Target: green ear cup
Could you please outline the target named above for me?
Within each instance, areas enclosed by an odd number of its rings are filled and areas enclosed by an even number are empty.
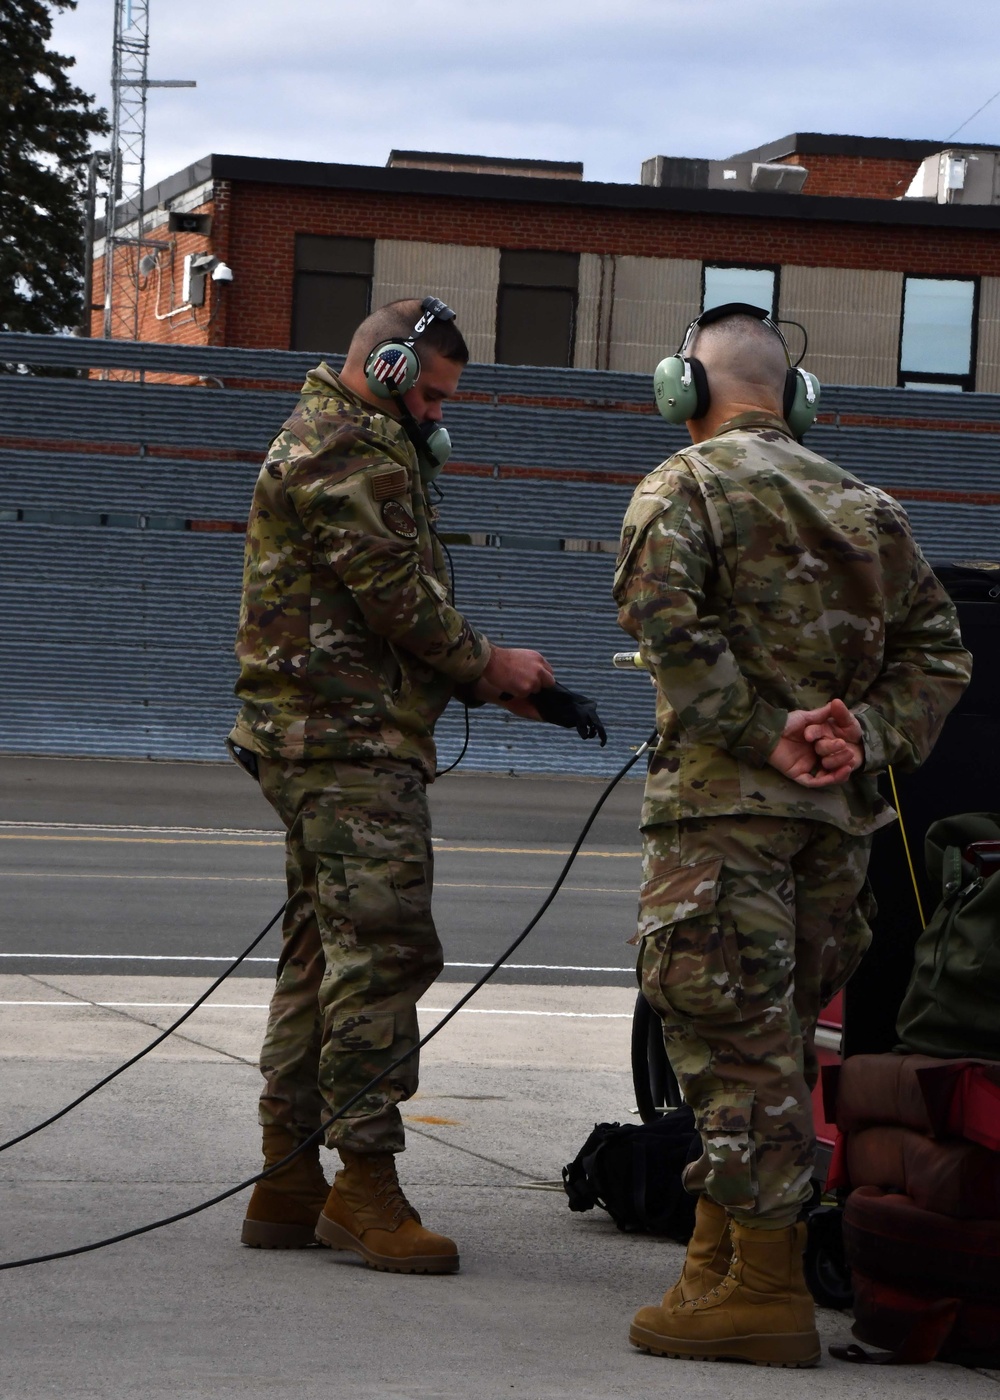
[[[821,389],[818,379],[808,371],[797,368],[789,370],[786,384],[784,417],[795,438],[799,440],[812,425],[818,413]]]
[[[377,398],[388,399],[404,394],[415,384],[420,372],[420,361],[413,346],[399,341],[386,341],[375,347],[366,360],[364,372],[368,387]]]
[[[425,482],[433,481],[440,473],[451,454],[452,446],[449,432],[443,425],[437,424],[427,432],[426,426],[420,431],[424,442],[418,450],[418,463],[421,477]]]
[[[653,382],[655,399],[659,412],[668,423],[681,424],[697,416],[699,394],[692,367],[692,363],[679,355],[673,355],[662,360],[654,371]]]

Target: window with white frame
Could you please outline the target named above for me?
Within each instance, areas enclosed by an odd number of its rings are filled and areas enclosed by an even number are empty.
[[[978,286],[976,278],[946,279],[909,275],[904,281],[904,288],[899,361],[899,384],[903,387],[960,392],[974,388],[975,323]]]

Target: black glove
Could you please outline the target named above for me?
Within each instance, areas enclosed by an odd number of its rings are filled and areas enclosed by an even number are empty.
[[[596,708],[596,702],[583,694],[572,691],[557,682],[528,696],[527,701],[535,707],[543,721],[567,728],[575,728],[582,739],[599,737],[601,747],[605,746],[607,738],[606,730]]]

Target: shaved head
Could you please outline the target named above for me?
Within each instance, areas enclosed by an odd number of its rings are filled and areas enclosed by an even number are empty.
[[[761,321],[749,315],[734,315],[698,328],[687,352],[701,360],[707,375],[713,403],[749,404],[780,414],[782,410],[785,377],[789,366],[788,356],[779,336]]]

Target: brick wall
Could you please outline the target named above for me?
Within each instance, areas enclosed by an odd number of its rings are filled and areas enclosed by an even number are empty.
[[[778,163],[805,165],[809,173],[802,192],[810,195],[894,199],[904,195],[921,162],[896,159],[878,159],[840,155],[793,155],[780,157]]]
[[[170,250],[159,250],[156,269],[141,278],[139,292],[139,337],[141,341],[196,345],[226,345],[226,318],[231,287],[206,280],[205,305],[181,310],[184,259],[186,255],[210,252],[228,263],[230,188],[228,181],[215,185],[215,198],[187,212],[212,215],[211,234],[171,233],[166,222],[145,230],[145,238],[171,244]],[[145,250],[130,245],[117,248],[114,262],[116,284],[134,278],[137,260]],[[105,291],[105,265],[103,256],[95,259],[93,277],[93,304],[103,304]],[[94,311],[91,320],[91,334],[99,338],[103,333],[103,311]]]
[[[653,257],[712,259],[838,268],[876,269],[934,275],[1000,275],[1000,239],[994,231],[870,225],[641,210],[625,210],[288,187],[240,182],[231,191],[228,255],[236,280],[230,290],[226,339],[236,345],[287,348],[290,342],[295,233],[403,239],[510,248],[536,248]]]

